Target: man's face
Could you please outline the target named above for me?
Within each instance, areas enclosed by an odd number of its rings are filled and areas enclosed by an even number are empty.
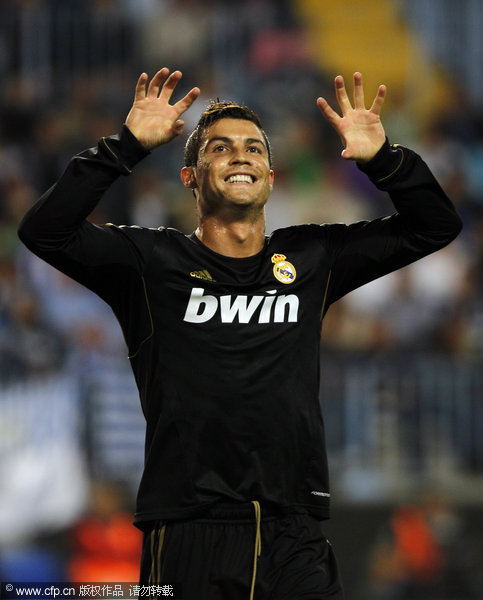
[[[235,208],[241,211],[251,211],[255,213],[263,209],[273,185],[273,172],[270,168],[268,152],[262,132],[253,122],[241,119],[224,118],[217,121],[205,130],[196,167],[185,167],[181,174],[184,185],[195,189],[202,215],[214,214]]]

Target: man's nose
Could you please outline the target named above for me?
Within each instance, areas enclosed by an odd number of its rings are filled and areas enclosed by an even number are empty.
[[[234,147],[233,150],[231,159],[231,163],[234,164],[238,164],[242,163],[246,164],[251,162],[249,153],[247,152],[246,152],[245,148],[239,147]]]

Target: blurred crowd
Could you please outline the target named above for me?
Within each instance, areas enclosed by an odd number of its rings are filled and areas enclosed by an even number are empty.
[[[483,581],[481,571],[481,543],[474,534],[471,527],[442,495],[432,492],[425,494],[412,503],[397,506],[379,528],[369,559],[369,563],[366,594],[372,600],[430,600],[480,599]]]
[[[202,97],[186,116],[188,132],[207,101],[217,95],[247,103],[259,111],[274,145],[276,184],[268,209],[268,229],[299,222],[351,221],[375,217],[393,210],[384,195],[377,192],[353,164],[340,160],[340,142],[315,108],[315,98],[322,93],[332,98],[330,74],[320,72],[310,54],[304,35],[287,3],[255,2],[235,22],[228,9],[209,10],[217,4],[187,0],[180,2],[112,2],[105,0],[86,2],[25,1],[2,3],[3,42],[21,35],[29,21],[39,30],[38,14],[49,14],[51,27],[68,18],[84,33],[84,52],[70,58],[76,71],[63,72],[57,46],[67,42],[50,35],[52,46],[45,50],[46,57],[31,57],[35,71],[19,62],[23,55],[4,58],[0,106],[0,382],[59,369],[80,347],[119,352],[123,344],[106,309],[91,295],[40,263],[20,246],[15,230],[24,212],[57,179],[72,154],[97,143],[98,137],[118,132],[128,110],[135,81],[141,69],[152,74],[161,63],[182,69],[185,75],[179,92],[196,83],[202,88]],[[455,90],[444,114],[438,113],[432,121],[416,124],[399,107],[383,114],[389,140],[411,146],[422,154],[464,218],[464,232],[449,248],[404,270],[363,288],[330,309],[322,341],[327,347],[348,350],[422,350],[480,357],[483,349],[482,261],[483,223],[483,117],[480,106],[471,106],[462,90]],[[149,157],[130,179],[114,186],[91,219],[98,222],[133,223],[143,226],[171,225],[189,233],[195,224],[194,205],[178,178],[184,140],[178,140]],[[54,54],[60,64],[51,66],[47,77],[45,61]],[[109,24],[111,38],[107,49],[101,43]],[[117,68],[106,69],[107,61],[116,59]],[[229,63],[230,52],[237,60]]]
[[[267,211],[268,232],[278,227],[301,222],[350,222],[384,215],[394,210],[385,195],[377,191],[353,164],[340,159],[341,142],[319,113],[314,99],[323,94],[335,105],[332,88],[333,73],[323,73],[312,55],[302,27],[298,24],[293,1],[247,0],[239,13],[228,3],[215,0],[2,0],[0,19],[0,273],[0,388],[69,371],[89,372],[125,354],[122,335],[108,308],[98,298],[38,260],[20,245],[16,232],[20,219],[42,193],[57,180],[72,155],[119,130],[130,107],[135,81],[143,70],[151,75],[163,65],[181,69],[184,75],[176,95],[198,84],[203,94],[186,115],[185,135],[150,155],[131,176],[115,183],[91,217],[92,221],[151,226],[168,225],[190,234],[197,222],[192,197],[179,182],[183,143],[205,105],[214,97],[244,102],[259,112],[274,149],[276,180]],[[382,113],[389,141],[407,145],[421,153],[462,215],[465,228],[456,242],[434,256],[358,290],[331,307],[324,325],[323,346],[327,351],[399,353],[430,352],[471,360],[482,359],[483,347],[483,110],[456,86],[444,109],[425,122],[413,122],[400,102]],[[81,543],[92,544],[87,535],[78,537]],[[365,90],[370,98],[376,90]]]

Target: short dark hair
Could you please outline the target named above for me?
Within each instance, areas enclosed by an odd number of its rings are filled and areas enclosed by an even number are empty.
[[[184,153],[185,166],[196,166],[203,135],[205,130],[216,121],[224,118],[241,119],[253,122],[261,131],[267,148],[269,163],[272,167],[272,153],[270,143],[268,137],[262,127],[259,116],[251,109],[243,105],[237,103],[217,100],[211,102],[202,114],[195,128],[189,137],[186,143]]]

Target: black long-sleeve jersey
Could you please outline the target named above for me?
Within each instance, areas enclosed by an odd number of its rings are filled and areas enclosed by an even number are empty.
[[[386,144],[363,169],[379,189],[388,191],[397,211],[388,217],[351,224],[302,225],[280,229],[266,237],[264,247],[257,255],[246,258],[223,257],[202,244],[195,235],[185,235],[176,230],[92,224],[86,220],[104,192],[120,174],[128,174],[147,153],[125,126],[120,135],[102,139],[97,146],[74,157],[58,182],[48,190],[24,218],[18,232],[23,241],[35,254],[100,295],[112,308],[124,332],[146,422],[145,467],[138,494],[135,523],[194,517],[216,503],[233,503],[257,500],[264,506],[286,510],[305,510],[319,518],[328,518],[330,497],[323,421],[319,404],[319,344],[322,319],[330,304],[357,287],[408,264],[448,244],[458,233],[462,224],[453,207],[421,158],[407,148]]]

